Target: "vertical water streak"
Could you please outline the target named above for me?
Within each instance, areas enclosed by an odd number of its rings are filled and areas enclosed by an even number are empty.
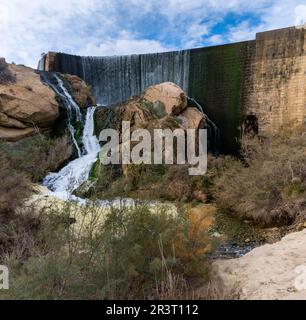
[[[71,56],[71,63],[64,62],[69,59],[69,55],[59,55],[59,60],[63,62],[61,65],[64,69],[59,71],[77,74],[82,73],[82,77],[86,83],[90,84],[93,90],[93,94],[99,104],[104,105],[108,105],[124,101],[133,96],[138,95],[151,85],[169,81],[175,83],[181,87],[187,92],[189,87],[189,74],[190,52],[187,50],[183,51],[151,54],[133,55],[105,57],[75,57]],[[80,63],[72,63],[76,58],[81,59],[81,65],[80,70],[75,69]]]
[[[61,78],[56,74],[53,76],[55,77],[57,81],[59,86],[63,93],[65,98],[69,103],[67,104],[68,106],[69,111],[71,114],[72,115],[74,113],[76,117],[76,120],[80,122],[82,121],[82,117],[81,113],[80,108],[76,102],[74,100],[66,88]]]
[[[44,54],[39,61],[37,69],[39,71],[45,71],[45,63],[46,55]]]
[[[188,97],[188,100],[195,105],[200,112],[204,114],[209,126],[209,130],[210,134],[209,133],[210,139],[213,131],[214,146],[213,144],[213,147],[214,153],[217,154],[219,153],[220,135],[220,130],[217,126],[208,116],[204,111],[204,108],[193,98]]]
[[[78,154],[78,157],[81,157],[81,151],[77,141],[76,136],[75,138],[76,131],[73,125],[75,122],[82,123],[82,115],[80,109],[78,105],[74,100],[66,88],[61,78],[56,74],[49,74],[41,73],[42,77],[43,77],[45,82],[53,89],[58,96],[60,96],[66,108],[67,114],[67,127],[71,135],[72,140]]]
[[[94,119],[95,107],[87,108],[87,113],[83,132],[82,141],[84,145],[85,155],[72,161],[66,166],[57,173],[49,173],[43,181],[43,185],[49,188],[53,193],[53,194],[62,199],[65,200],[73,198],[72,193],[75,190],[84,182],[87,181],[92,167],[97,160],[98,155],[100,148],[98,140],[94,134]]]
[[[180,86],[185,92],[188,92],[189,82],[189,73],[190,53],[188,50],[182,51],[150,54],[144,55],[140,55],[141,67],[140,66],[141,74],[141,85],[140,92],[144,91],[148,87],[152,85],[164,82],[169,81],[173,82]]]

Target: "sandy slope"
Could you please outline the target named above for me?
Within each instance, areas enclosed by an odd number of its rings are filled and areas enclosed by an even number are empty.
[[[250,300],[259,299],[279,300],[284,299],[301,299],[306,300],[306,290],[298,290],[295,285],[297,280],[301,287],[306,288],[306,230],[288,235],[279,242],[271,245],[266,245],[256,248],[242,258],[229,260],[219,260],[214,263],[214,267],[218,274],[228,286],[238,286],[241,291],[241,299],[246,299]],[[301,274],[294,271],[298,266],[302,269]]]

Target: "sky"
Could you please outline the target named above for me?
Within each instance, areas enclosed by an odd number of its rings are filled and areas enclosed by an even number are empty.
[[[85,0],[0,0],[0,56],[5,57],[7,61],[29,66],[36,67],[42,52],[55,51],[81,55],[117,55],[168,51],[215,45],[254,39],[257,32],[304,24],[306,20],[306,0],[255,0],[251,1],[237,0]]]

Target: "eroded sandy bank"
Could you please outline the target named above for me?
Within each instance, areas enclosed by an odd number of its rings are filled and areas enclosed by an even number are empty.
[[[219,260],[214,263],[214,268],[227,287],[237,287],[241,293],[240,298],[246,300],[267,299],[271,300],[294,299],[301,299],[306,300],[306,290],[300,290],[297,288],[301,288],[306,289],[306,229],[300,232],[289,234],[280,241],[274,244],[269,244],[256,248],[242,258],[229,260]]]

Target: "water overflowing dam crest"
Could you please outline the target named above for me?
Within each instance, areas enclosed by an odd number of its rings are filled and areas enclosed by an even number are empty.
[[[60,53],[51,53],[44,56],[39,63],[40,70],[54,71],[76,75],[84,80],[87,84],[91,86],[94,97],[98,104],[107,106],[125,101],[134,96],[139,95],[151,86],[165,82],[173,82],[182,88],[188,96],[196,99],[197,103],[202,106],[203,110],[210,120],[210,127],[212,124],[212,132],[215,132],[217,127],[224,129],[218,133],[219,140],[226,142],[221,145],[221,149],[231,149],[237,143],[233,141],[233,136],[238,136],[239,115],[233,113],[231,108],[228,104],[235,104],[235,108],[239,111],[238,102],[236,106],[235,100],[226,98],[226,104],[221,106],[227,110],[223,112],[215,101],[211,101],[213,83],[207,77],[207,73],[213,63],[215,68],[222,69],[222,65],[214,64],[210,57],[210,54],[206,57],[200,49],[194,49],[192,50],[186,50],[170,52],[148,54],[102,57],[79,56]],[[221,74],[212,79],[215,81],[223,80],[224,75]],[[218,96],[223,99],[223,95],[217,94],[213,96]]]
[[[135,55],[104,57],[88,57],[74,56],[63,54],[58,54],[58,61],[60,72],[78,75],[80,77],[92,86],[93,93],[98,104],[103,105],[109,105],[124,101],[135,95],[139,94],[152,85],[168,81],[174,82],[178,85],[186,92],[188,92],[189,80],[190,51],[186,50],[176,52]],[[44,58],[39,62],[39,68],[43,70]]]

